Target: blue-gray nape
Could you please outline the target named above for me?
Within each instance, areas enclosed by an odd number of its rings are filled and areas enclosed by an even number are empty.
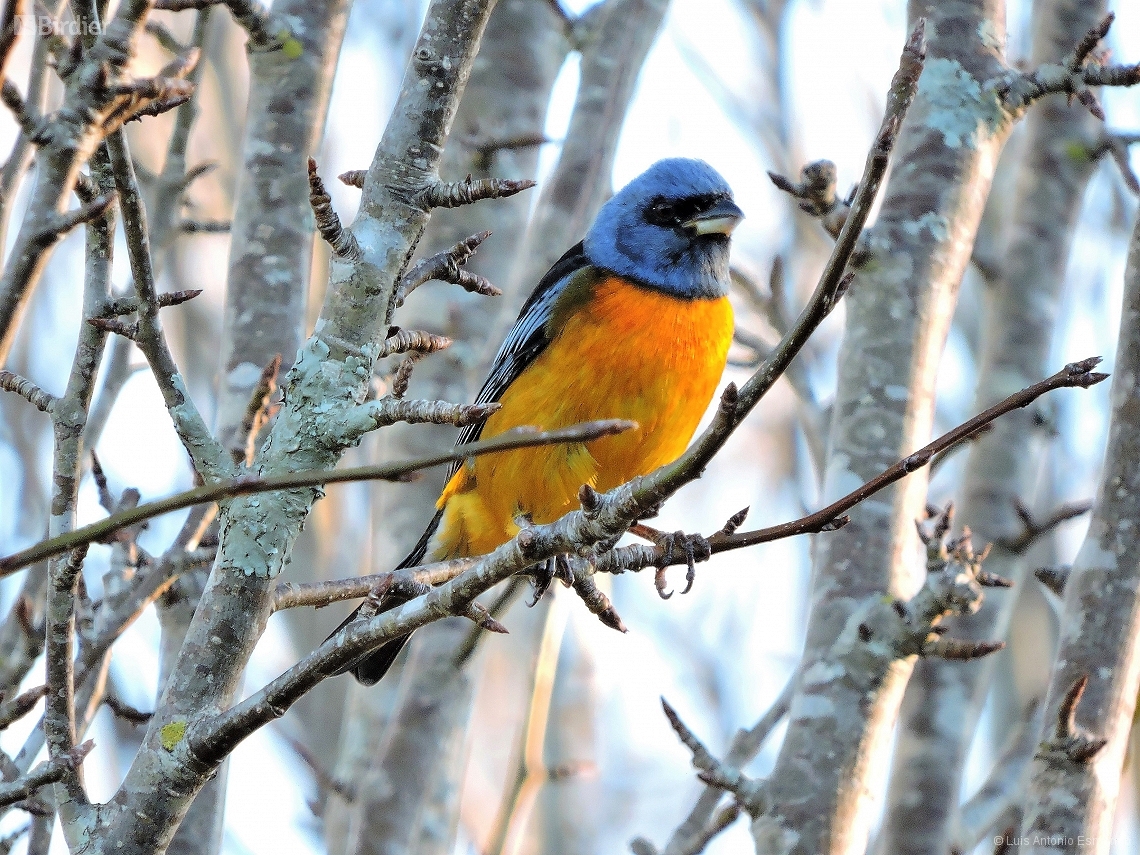
[[[675,296],[692,298],[725,296],[729,286],[729,240],[727,234],[697,234],[684,228],[656,224],[646,218],[652,206],[698,198],[732,199],[731,190],[724,178],[704,161],[680,158],[660,160],[623,188],[602,207],[584,241],[585,254],[594,265]]]

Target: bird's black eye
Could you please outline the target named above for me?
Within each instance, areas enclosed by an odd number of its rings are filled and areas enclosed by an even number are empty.
[[[648,223],[667,228],[675,228],[707,210],[717,201],[717,197],[712,195],[702,195],[670,200],[659,199],[649,204],[645,213],[645,218]]]
[[[672,227],[678,225],[682,220],[677,211],[674,203],[666,200],[659,200],[650,204],[646,210],[645,219],[651,224],[666,227]]]

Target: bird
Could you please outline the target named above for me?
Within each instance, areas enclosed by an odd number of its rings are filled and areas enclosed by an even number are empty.
[[[584,443],[523,449],[474,457],[452,468],[428,528],[398,570],[438,560],[487,554],[519,533],[519,522],[550,523],[576,507],[582,484],[603,492],[675,460],[686,449],[722,377],[734,329],[733,312],[728,298],[730,235],[744,216],[724,178],[704,160],[671,157],[655,163],[604,203],[582,241],[567,251],[539,281],[500,348],[475,403],[501,405],[485,422],[463,428],[456,445],[493,437],[523,425],[550,430],[599,419],[620,418],[636,422],[636,429]],[[374,685],[387,672],[409,636],[389,641],[345,667],[363,685]],[[381,612],[401,605],[408,598],[391,593],[380,601]],[[356,620],[360,607],[337,630]]]

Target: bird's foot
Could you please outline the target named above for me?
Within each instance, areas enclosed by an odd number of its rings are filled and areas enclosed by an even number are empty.
[[[695,563],[709,560],[712,553],[711,543],[701,534],[687,534],[681,531],[670,533],[658,532],[653,541],[663,552],[655,576],[655,586],[661,599],[669,599],[674,592],[666,590],[666,570],[683,556],[686,566],[686,585],[681,593],[686,594],[692,589],[695,579]]]
[[[536,565],[532,571],[533,591],[532,599],[528,605],[532,607],[536,605],[549,588],[552,582],[556,579],[562,582],[564,586],[571,587],[574,581],[574,574],[568,556],[558,555]]]

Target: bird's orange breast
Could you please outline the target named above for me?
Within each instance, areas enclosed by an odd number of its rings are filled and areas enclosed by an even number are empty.
[[[463,466],[451,479],[438,502],[444,513],[432,550],[435,559],[489,552],[518,532],[515,520],[523,513],[537,523],[549,523],[577,506],[577,494],[582,483],[604,491],[674,460],[685,449],[708,405],[723,372],[733,331],[733,314],[727,299],[679,299],[610,277],[595,283],[590,298],[579,303],[564,319],[558,334],[500,397],[502,408],[487,420],[481,436],[489,438],[524,424],[549,430],[595,419],[619,418],[637,421],[638,429],[578,445],[553,446],[481,456]]]

